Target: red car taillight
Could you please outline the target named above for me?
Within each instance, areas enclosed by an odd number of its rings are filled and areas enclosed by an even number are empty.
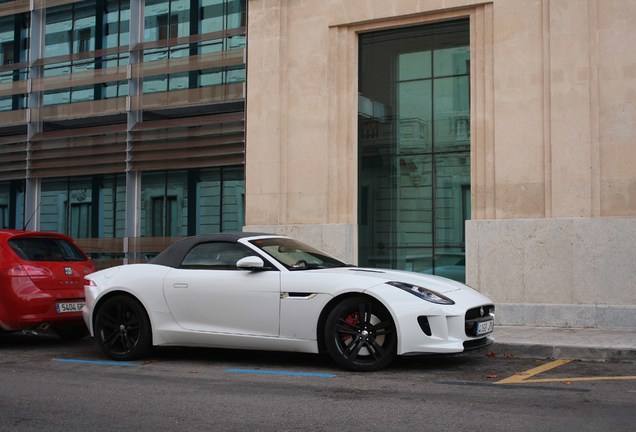
[[[31,265],[17,265],[6,270],[5,274],[10,277],[20,277],[41,278],[48,278],[53,276],[53,273],[48,269],[44,267],[37,266]]]

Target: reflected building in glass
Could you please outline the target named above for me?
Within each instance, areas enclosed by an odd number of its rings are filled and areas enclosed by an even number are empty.
[[[62,232],[75,237],[100,265],[141,260],[160,251],[174,237],[241,229],[244,223],[244,191],[246,39],[246,0],[94,0],[90,1],[8,1],[0,5],[0,228],[24,228]]]
[[[394,268],[436,274],[465,281],[465,221],[470,219],[470,53],[469,20],[461,19],[445,22],[363,34],[359,38],[360,65],[358,126],[359,262],[366,266]]]

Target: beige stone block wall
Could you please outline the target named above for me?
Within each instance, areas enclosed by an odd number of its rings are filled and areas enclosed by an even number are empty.
[[[488,220],[467,222],[467,281],[497,302],[499,321],[504,324],[528,324],[556,326],[636,328],[636,268],[634,264],[636,247],[636,217],[599,217],[595,218],[571,218]],[[538,305],[550,306],[542,308]]]
[[[620,240],[617,228],[630,229],[636,224],[636,44],[636,2],[631,0],[276,0],[249,0],[246,177],[246,229],[268,227],[313,239],[318,226],[322,237],[339,243],[329,248],[344,253],[343,259],[354,262],[357,255],[357,33],[469,16],[471,24],[471,163],[472,235],[467,240],[468,282],[491,295],[496,302],[508,304],[617,305],[634,307],[633,286],[626,285],[625,273],[609,271],[617,260],[611,247],[596,255],[591,247],[603,244],[606,228]],[[580,240],[574,248],[568,236],[556,236],[541,247],[533,247],[532,236],[518,234],[507,225],[510,221],[524,221],[522,232],[561,230],[564,222],[571,227],[576,219],[586,228],[578,232],[582,239],[601,220],[607,224],[594,234],[592,246]],[[567,277],[576,261],[595,262],[596,273],[586,272],[588,279]],[[513,254],[498,253],[507,246],[526,251],[526,264],[520,265]],[[621,243],[617,253],[636,258],[636,241]],[[485,253],[479,236],[493,237],[493,254]],[[559,259],[562,265],[551,266],[547,272],[527,262],[544,263]],[[494,269],[513,268],[519,273],[497,274]]]

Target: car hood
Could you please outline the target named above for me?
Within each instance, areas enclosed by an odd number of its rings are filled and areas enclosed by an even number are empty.
[[[341,268],[314,270],[309,270],[309,272],[317,272],[324,275],[330,274],[336,276],[356,278],[358,284],[362,283],[369,287],[392,281],[407,283],[430,289],[442,294],[464,289],[467,287],[465,284],[449,279],[438,276],[411,272],[387,269],[355,267],[345,267]]]

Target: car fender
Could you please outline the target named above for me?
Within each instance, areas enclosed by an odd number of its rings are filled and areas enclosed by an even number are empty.
[[[149,264],[130,264],[109,268],[89,275],[85,278],[92,281],[94,285],[85,285],[86,309],[85,320],[90,332],[94,336],[93,324],[95,312],[99,308],[99,304],[112,295],[125,294],[134,298],[144,307],[152,326],[154,341],[156,329],[165,325],[168,320],[174,322],[168,308],[163,292],[163,278],[172,269],[164,266]]]

